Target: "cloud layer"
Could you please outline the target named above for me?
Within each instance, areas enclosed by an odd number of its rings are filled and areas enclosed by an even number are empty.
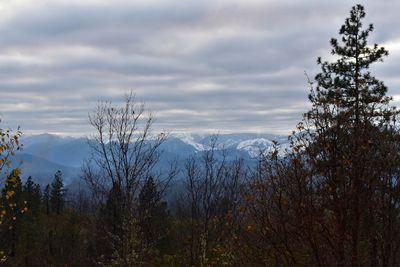
[[[48,132],[75,135],[91,133],[87,115],[100,100],[122,101],[125,94],[133,90],[138,100],[144,102],[157,116],[156,128],[172,131],[203,132],[260,132],[287,133],[291,131],[309,106],[307,99],[307,87],[304,70],[312,76],[318,71],[315,60],[318,56],[329,57],[329,39],[335,36],[354,2],[346,0],[334,1],[267,1],[255,0],[153,1],[147,0],[135,1],[121,0],[107,1],[85,0],[41,0],[37,1],[17,0],[0,0],[0,114],[4,124],[13,127],[20,125],[25,133]],[[387,47],[390,57],[373,70],[389,87],[389,93],[399,100],[400,92],[398,74],[400,70],[400,23],[397,12],[400,8],[398,1],[390,0],[379,3],[371,0],[363,2],[367,12],[366,22],[373,22],[376,29],[370,39]]]

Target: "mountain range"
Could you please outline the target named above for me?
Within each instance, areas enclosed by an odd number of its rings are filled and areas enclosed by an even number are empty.
[[[84,161],[90,158],[91,154],[90,139],[82,137],[78,138],[47,134],[42,134],[21,137],[23,148],[12,160],[12,167],[20,167],[22,171],[22,180],[25,180],[28,176],[32,176],[35,181],[42,185],[50,183],[54,176],[55,172],[59,170],[63,173],[63,177],[66,185],[71,184],[79,180],[82,165]],[[218,134],[216,147],[218,150],[227,149],[229,158],[242,157],[245,161],[250,162],[259,154],[260,150],[268,150],[272,145],[273,139],[283,145],[287,144],[287,137],[282,135],[266,134],[240,133],[234,134]],[[159,168],[165,167],[171,159],[177,159],[179,167],[184,167],[185,159],[192,155],[197,156],[200,152],[210,148],[210,143],[214,135],[204,134],[194,134],[174,133],[161,145],[162,153],[160,160]]]

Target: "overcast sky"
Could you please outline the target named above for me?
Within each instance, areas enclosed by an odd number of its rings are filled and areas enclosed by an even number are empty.
[[[308,91],[304,70],[311,76],[317,74],[316,57],[329,57],[331,36],[335,38],[354,1],[236,0],[183,1],[123,0],[102,1],[92,0],[0,0],[0,115],[3,127],[20,125],[24,133],[31,134],[47,132],[71,135],[83,135],[91,132],[87,116],[99,100],[109,100],[119,104],[132,89],[138,101],[144,101],[157,117],[156,128],[184,132],[252,132],[289,133],[309,107],[307,100]],[[389,86],[389,94],[400,100],[400,0],[361,1],[367,12],[366,23],[374,23],[376,29],[369,40],[385,46],[389,51],[389,57],[372,71]]]

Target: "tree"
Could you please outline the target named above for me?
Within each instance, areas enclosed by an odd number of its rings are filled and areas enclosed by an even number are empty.
[[[24,212],[26,212],[23,201],[21,197],[22,193],[22,185],[20,177],[17,175],[19,174],[17,170],[13,170],[7,178],[5,186],[2,191],[2,196],[1,201],[4,208],[4,213],[2,217],[2,239],[3,245],[8,245],[8,254],[11,258],[15,256],[16,248],[20,232],[21,218]]]
[[[187,236],[189,265],[207,266],[218,258],[215,252],[227,242],[229,242],[234,233],[234,229],[226,226],[235,226],[234,218],[237,218],[237,207],[240,189],[241,184],[245,178],[246,174],[242,159],[229,159],[226,150],[217,146],[218,136],[213,136],[210,141],[209,148],[201,153],[200,157],[193,156],[186,161],[185,170],[185,194],[182,200],[182,208],[184,211],[184,219],[188,220],[188,231]]]
[[[43,192],[42,201],[42,205],[45,211],[46,215],[49,215],[51,210],[50,203],[50,186],[51,185],[47,184]]]
[[[103,235],[105,231],[108,234],[104,238],[108,243],[99,249],[103,251],[102,255],[106,257],[100,260],[103,264],[113,266],[133,266],[140,265],[151,266],[155,264],[156,257],[163,248],[163,241],[165,241],[168,229],[168,215],[166,209],[166,203],[161,200],[161,195],[157,188],[153,178],[149,177],[145,182],[139,193],[134,214],[127,213],[120,205],[121,201],[121,194],[117,187],[113,187],[110,191],[105,205],[101,210],[100,220],[100,225]],[[106,254],[111,252],[111,256]],[[111,258],[110,262],[107,258]]]
[[[21,145],[19,140],[22,134],[19,127],[15,134],[11,131],[13,130],[0,128],[0,175],[6,177],[5,182],[5,188],[2,193],[2,198],[6,199],[0,204],[0,225],[2,224],[8,215],[7,213],[7,209],[13,207],[15,208],[16,203],[14,202],[16,192],[15,191],[17,180],[21,171],[17,168],[10,170],[11,163],[10,158],[15,155],[15,152],[21,149]],[[2,246],[0,249],[0,262],[6,261],[7,257],[6,253],[3,251],[9,251],[9,248]]]
[[[132,93],[126,97],[125,105],[121,106],[117,106],[113,105],[109,102],[100,102],[94,112],[89,114],[89,122],[96,129],[96,134],[92,142],[90,142],[93,152],[93,157],[84,167],[84,179],[94,191],[99,192],[103,197],[108,194],[110,188],[117,187],[121,194],[124,203],[120,203],[128,211],[132,209],[131,205],[147,177],[152,176],[156,177],[157,183],[164,182],[164,186],[168,184],[170,180],[175,174],[176,171],[174,167],[163,178],[153,169],[159,160],[161,151],[160,147],[165,141],[167,136],[164,132],[156,135],[152,135],[152,127],[154,120],[152,114],[145,115],[145,109],[143,104],[137,104]],[[95,165],[97,169],[93,169]]]
[[[300,143],[306,141],[305,154],[313,168],[314,183],[318,189],[321,196],[325,196],[323,203],[325,209],[329,208],[334,219],[320,218],[331,225],[335,231],[331,240],[337,252],[335,257],[338,264],[356,266],[367,264],[365,255],[360,256],[364,242],[370,243],[369,251],[374,250],[374,237],[370,236],[371,232],[363,232],[363,228],[377,218],[377,210],[369,210],[365,207],[376,207],[375,199],[375,193],[380,190],[385,190],[379,186],[386,177],[397,179],[392,167],[387,164],[387,153],[388,146],[394,145],[398,135],[396,127],[396,119],[397,111],[389,105],[390,97],[386,96],[387,87],[370,73],[369,68],[371,64],[381,61],[389,54],[384,48],[377,45],[369,46],[367,40],[368,36],[373,30],[372,23],[364,30],[362,21],[365,16],[364,8],[360,5],[356,5],[351,9],[350,16],[340,30],[341,40],[331,39],[332,54],[339,58],[334,62],[324,62],[319,58],[317,62],[321,65],[322,72],[315,77],[316,85],[311,91],[310,98],[312,109],[306,114],[305,123],[300,125],[299,130],[303,131],[299,139]],[[393,150],[393,163],[398,163],[398,152]],[[375,164],[385,165],[381,168],[374,168]],[[367,240],[362,240],[366,234]]]
[[[40,260],[39,253],[40,255],[39,242],[41,237],[40,234],[40,229],[38,225],[39,216],[41,211],[41,192],[39,184],[35,184],[31,176],[30,175],[22,188],[21,201],[25,204],[24,213],[24,217],[20,221],[20,232],[16,252],[16,257],[12,261],[12,265],[39,266],[40,264]]]
[[[57,214],[61,214],[62,211],[64,207],[65,201],[64,197],[65,193],[64,184],[63,185],[62,175],[61,171],[57,171],[54,177],[52,184],[51,183],[50,200],[51,210]]]
[[[337,60],[333,62],[322,61],[319,57],[317,62],[321,67],[321,72],[315,76],[315,84],[309,80],[311,91],[309,97],[312,107],[291,137],[289,149],[283,159],[279,159],[277,150],[263,159],[261,170],[262,179],[256,175],[249,189],[248,200],[248,217],[255,223],[249,226],[264,240],[269,240],[270,245],[263,246],[274,259],[269,264],[320,266],[392,266],[397,264],[398,253],[395,247],[399,246],[399,234],[397,228],[399,224],[399,180],[398,170],[400,165],[399,148],[399,135],[397,120],[398,111],[389,105],[391,98],[386,95],[387,87],[370,73],[369,68],[373,63],[381,61],[389,53],[377,44],[370,46],[367,41],[369,35],[373,30],[372,23],[364,30],[362,21],[365,16],[364,8],[359,4],[351,9],[349,17],[339,31],[341,39],[331,39],[332,53]],[[265,263],[265,258],[261,253],[260,262]]]
[[[142,242],[145,246],[159,251],[165,248],[163,246],[167,236],[168,232],[168,219],[169,215],[167,211],[167,203],[161,199],[161,195],[158,189],[153,177],[149,177],[145,182],[139,194],[138,205],[138,218],[141,231],[142,235]]]
[[[89,141],[93,152],[93,158],[83,166],[83,177],[102,206],[98,222],[102,225],[98,226],[107,230],[111,240],[109,243],[120,257],[124,257],[124,250],[121,243],[114,240],[123,240],[123,236],[136,236],[136,233],[125,233],[131,229],[137,229],[128,222],[137,216],[137,197],[147,178],[153,176],[161,195],[177,172],[175,164],[171,164],[171,169],[157,172],[155,167],[160,158],[161,152],[160,148],[168,136],[163,133],[153,135],[152,130],[154,119],[151,113],[147,115],[143,104],[137,104],[132,93],[126,97],[124,105],[120,106],[114,105],[109,102],[100,102],[95,111],[89,114],[89,121],[96,131],[94,138]],[[115,219],[111,221],[106,218],[100,218],[106,214],[108,216],[112,215]],[[100,233],[100,238],[104,240],[104,233]]]
[[[41,192],[40,185],[33,182],[33,180],[31,176],[29,176],[25,183],[23,187],[23,193],[25,201],[27,201],[27,207],[30,212],[33,216],[37,216],[39,214],[40,210],[40,206],[42,197]]]

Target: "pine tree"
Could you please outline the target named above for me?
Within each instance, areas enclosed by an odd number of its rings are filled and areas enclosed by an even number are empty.
[[[25,217],[21,221],[21,233],[18,241],[17,252],[17,257],[12,262],[14,265],[19,266],[23,265],[28,266],[39,266],[41,261],[39,256],[40,252],[41,228],[38,222],[41,209],[41,192],[39,184],[35,184],[31,176],[29,176],[22,189],[22,195],[23,201],[26,206],[24,210]]]
[[[121,193],[119,186],[113,186],[110,190],[105,204],[102,210],[101,219],[104,220],[106,226],[110,232],[116,235],[122,235],[122,225],[124,220],[126,216],[129,216],[130,212],[124,211],[124,200]]]
[[[369,69],[372,63],[383,61],[388,51],[376,44],[370,46],[367,41],[369,35],[373,30],[373,25],[363,28],[365,13],[363,6],[357,5],[351,9],[350,15],[340,30],[341,39],[331,39],[332,55],[337,58],[334,62],[323,62],[319,57],[317,62],[321,67],[321,72],[315,76],[316,87],[310,81],[311,91],[309,98],[313,106],[305,116],[304,123],[299,124],[300,133],[295,137],[297,149],[304,148],[303,157],[309,161],[310,171],[309,183],[316,194],[322,197],[313,205],[324,211],[315,220],[324,221],[325,227],[333,228],[333,233],[326,233],[336,250],[327,258],[334,257],[338,266],[359,266],[374,263],[378,255],[376,244],[378,236],[377,227],[379,212],[372,207],[379,207],[377,194],[385,195],[388,188],[384,188],[383,184],[387,185],[387,177],[396,177],[392,167],[387,161],[387,151],[393,152],[392,163],[398,164],[398,153],[389,147],[396,147],[395,142],[398,137],[395,124],[397,111],[389,105],[391,98],[386,95],[387,87],[370,73]]]
[[[138,210],[139,220],[143,236],[143,240],[148,246],[153,247],[160,244],[160,241],[165,237],[166,231],[168,215],[166,208],[166,203],[161,200],[159,191],[153,177],[150,176],[146,181],[141,190],[139,196]]]
[[[57,171],[54,177],[53,181],[51,185],[50,198],[51,210],[57,214],[61,214],[62,211],[64,207],[65,201],[64,197],[65,193],[64,184],[63,185],[62,175],[61,171]]]
[[[47,184],[43,192],[42,203],[43,207],[47,216],[48,215],[50,214],[50,186],[51,185]]]
[[[99,253],[97,254],[102,255],[102,262],[109,263],[113,257],[113,253],[117,251],[122,251],[122,241],[125,235],[124,232],[124,222],[127,222],[126,218],[129,216],[130,212],[126,212],[123,207],[123,199],[121,195],[120,187],[114,184],[109,191],[105,203],[101,207],[99,211],[99,215],[97,219],[96,240],[98,241],[94,245]]]
[[[23,187],[23,192],[24,198],[27,203],[27,207],[31,214],[35,216],[39,215],[41,198],[42,198],[41,193],[40,185],[33,182],[33,180],[31,176],[29,176]]]
[[[363,28],[364,9],[360,4],[351,9],[350,14],[339,31],[340,39],[331,39],[333,62],[317,60],[321,68],[321,72],[315,76],[315,83],[309,79],[311,91],[309,97],[312,107],[304,116],[304,119],[290,138],[290,147],[283,159],[279,157],[278,151],[273,151],[268,157],[260,159],[260,165],[246,193],[245,198],[249,220],[248,230],[242,239],[249,249],[252,245],[252,241],[260,242],[247,257],[254,260],[255,265],[316,266],[395,266],[399,264],[399,254],[395,248],[400,246],[400,178],[398,170],[400,165],[400,136],[397,123],[398,110],[390,106],[391,98],[386,95],[387,89],[383,82],[374,77],[369,70],[371,65],[377,62],[381,62],[388,53],[382,46],[368,44],[368,38],[373,29],[372,25]]]

